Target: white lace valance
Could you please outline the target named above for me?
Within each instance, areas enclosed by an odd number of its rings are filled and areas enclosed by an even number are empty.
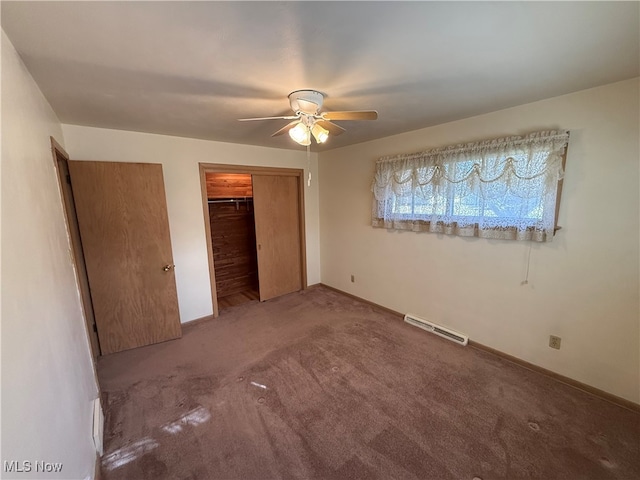
[[[373,226],[380,227],[493,238],[544,241],[552,240],[555,222],[558,182],[563,176],[563,157],[569,136],[567,131],[538,132],[522,137],[512,137],[434,149],[422,152],[381,158],[377,163],[372,189],[374,194],[373,215]]]

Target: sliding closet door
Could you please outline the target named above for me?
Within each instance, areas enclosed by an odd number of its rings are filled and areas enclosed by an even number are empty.
[[[252,175],[253,186],[260,300],[263,301],[302,289],[301,253],[299,192],[298,177],[274,175]]]
[[[159,164],[69,161],[69,166],[74,193],[77,213],[99,339],[103,354],[111,353],[180,337],[181,333],[162,168]]]

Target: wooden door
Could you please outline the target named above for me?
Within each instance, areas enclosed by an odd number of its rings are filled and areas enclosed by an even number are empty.
[[[260,300],[264,301],[274,297],[297,291],[302,289],[301,249],[300,226],[300,211],[298,178],[294,176],[266,175],[252,175],[254,202]]]
[[[181,337],[181,332],[162,169],[160,164],[69,161],[69,166],[99,339],[102,353],[107,354]]]

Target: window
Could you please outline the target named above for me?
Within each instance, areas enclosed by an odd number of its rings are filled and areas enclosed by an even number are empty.
[[[372,225],[378,227],[504,239],[550,241],[554,234],[559,194],[559,183],[562,178],[564,155],[569,136],[568,132],[538,132],[524,137],[513,137],[441,148],[413,154],[382,158],[377,163],[372,189],[374,196]]]

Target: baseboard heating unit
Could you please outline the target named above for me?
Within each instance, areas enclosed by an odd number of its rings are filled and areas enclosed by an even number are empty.
[[[437,335],[461,345],[466,346],[468,342],[468,336],[420,318],[411,314],[406,314],[404,318],[405,322]]]
[[[94,400],[93,423],[93,436],[95,447],[97,452],[101,457],[103,454],[104,423],[104,416],[99,397]]]

